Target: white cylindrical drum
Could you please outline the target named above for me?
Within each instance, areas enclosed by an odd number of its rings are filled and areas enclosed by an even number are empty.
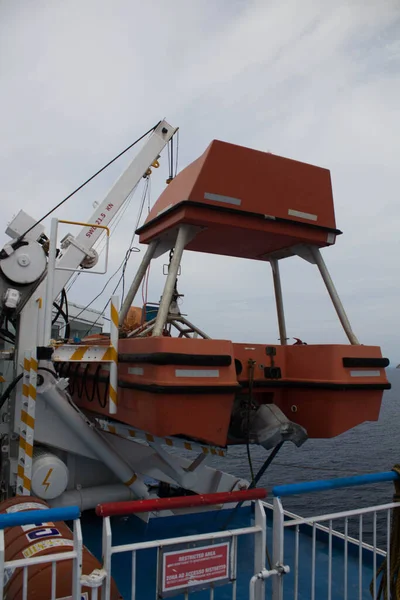
[[[33,454],[32,473],[32,478],[31,485],[33,495],[46,500],[50,500],[58,497],[67,489],[69,473],[67,467],[63,461],[55,455],[41,448],[34,448]]]

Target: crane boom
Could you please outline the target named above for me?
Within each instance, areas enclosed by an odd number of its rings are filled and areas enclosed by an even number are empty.
[[[132,161],[123,174],[119,177],[102,202],[93,213],[88,222],[99,225],[108,226],[112,220],[123,206],[129,195],[168,142],[172,137],[176,130],[163,120],[154,131],[145,145]],[[93,227],[83,227],[79,234],[58,261],[57,267],[72,269],[77,269],[84,258],[93,247],[95,243],[104,232],[102,229]],[[55,274],[52,302],[57,298],[73,274],[64,270],[57,270]]]
[[[79,267],[83,259],[87,256],[100,236],[104,233],[104,229],[84,226],[78,235],[56,262],[57,269],[54,274],[53,292],[51,298],[46,299],[46,278],[43,279],[23,308],[20,314],[16,346],[18,353],[18,363],[23,362],[23,354],[39,345],[38,335],[43,329],[43,319],[38,316],[46,311],[38,310],[44,298],[45,304],[54,302],[73,275],[73,271]],[[129,195],[175,133],[176,129],[165,121],[161,121],[139,152],[132,161],[123,174],[119,177],[102,202],[96,209],[88,221],[90,223],[108,226],[121,209]],[[33,327],[34,322],[39,325]]]

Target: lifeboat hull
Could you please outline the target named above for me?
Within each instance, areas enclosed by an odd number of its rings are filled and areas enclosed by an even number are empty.
[[[119,343],[118,397],[117,420],[160,437],[178,436],[202,441],[225,447],[235,395],[240,388],[236,375],[232,343],[228,341],[172,338],[163,337],[157,338],[141,338],[121,339]],[[108,415],[107,394],[108,373],[102,364],[99,370],[97,365],[79,365],[61,366],[61,373],[70,377],[73,400],[82,408],[103,415]]]
[[[314,345],[266,346],[243,344],[234,344],[236,365],[239,371],[238,380],[244,390],[249,390],[249,358],[255,361],[253,394],[257,404],[274,403],[280,408],[287,418],[306,428],[309,438],[329,438],[334,437],[364,422],[378,420],[384,390],[390,389],[385,370],[389,363],[388,359],[383,358],[379,347],[339,345]]]
[[[112,418],[159,437],[178,436],[220,446],[237,443],[237,436],[229,436],[233,411],[242,411],[251,396],[253,406],[276,404],[289,420],[301,425],[311,438],[328,438],[336,436],[366,421],[378,420],[384,390],[390,388],[385,371],[388,361],[383,358],[378,347],[340,345],[310,345],[276,346],[237,344],[228,341],[158,337],[121,339],[119,346],[119,378],[117,414]],[[60,365],[60,374],[70,377],[70,390],[74,400],[82,409],[108,417],[107,383],[108,379],[107,365],[83,363],[73,364]],[[244,437],[238,443],[246,443]]]

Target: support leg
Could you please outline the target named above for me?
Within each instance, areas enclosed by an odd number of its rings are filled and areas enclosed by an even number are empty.
[[[154,337],[162,335],[163,330],[168,315],[177,276],[184,248],[188,241],[191,232],[190,227],[186,225],[182,225],[179,229],[174,250],[174,253],[170,264],[166,281],[158,312],[154,329],[152,334]]]
[[[327,289],[344,330],[349,340],[352,345],[359,345],[359,342],[356,336],[352,330],[351,326],[343,306],[328,270],[319,249],[314,246],[310,246],[310,249],[314,258]]]
[[[122,326],[128,313],[130,307],[133,301],[142,282],[148,267],[155,253],[158,243],[159,242],[155,241],[150,243],[146,251],[135,277],[129,289],[120,311],[119,318],[119,326]]]
[[[280,341],[282,345],[286,345],[288,340],[287,336],[285,318],[284,312],[282,291],[280,275],[279,266],[278,260],[274,259],[270,259],[273,276],[275,295],[279,329]]]

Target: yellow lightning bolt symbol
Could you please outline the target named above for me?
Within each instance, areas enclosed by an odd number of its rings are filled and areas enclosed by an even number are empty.
[[[52,472],[53,472],[53,468],[50,468],[46,475],[45,479],[43,480],[42,485],[46,487],[46,493],[48,490],[49,485],[50,487],[50,482],[48,481],[50,477]]]

